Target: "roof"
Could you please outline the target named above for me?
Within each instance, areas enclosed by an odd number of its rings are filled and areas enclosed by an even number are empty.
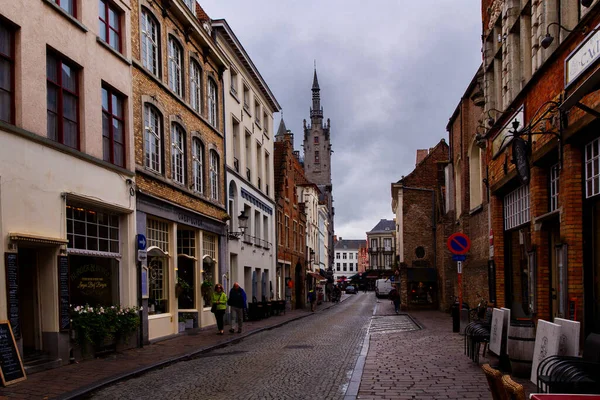
[[[282,136],[286,134],[287,130],[287,129],[282,116],[276,136]]]
[[[212,27],[221,33],[228,44],[232,49],[239,60],[250,75],[256,82],[260,90],[266,99],[273,112],[279,112],[281,107],[265,81],[238,39],[225,19],[218,19],[216,20],[212,20]]]
[[[381,233],[394,232],[396,228],[395,223],[396,222],[392,220],[380,219],[379,223],[370,231],[366,233]]]
[[[209,21],[210,19],[209,17],[204,10],[197,1],[196,4],[196,15],[199,21],[203,22],[204,21]]]
[[[360,247],[365,245],[365,241],[364,239],[360,240],[348,239],[350,240],[342,239],[337,241],[334,247],[335,250],[349,249],[350,250],[358,250]]]
[[[401,184],[407,178],[417,173],[418,171],[418,167],[426,162],[426,160],[427,160],[432,157],[436,150],[441,146],[445,148],[449,148],[444,138],[442,138],[436,145],[436,146],[431,149],[430,150],[426,157],[424,157],[408,175],[403,177],[395,183]]]

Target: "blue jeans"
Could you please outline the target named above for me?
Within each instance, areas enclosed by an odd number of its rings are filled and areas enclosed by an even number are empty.
[[[394,303],[395,311],[397,314],[400,310],[400,301],[399,299],[393,301]]]

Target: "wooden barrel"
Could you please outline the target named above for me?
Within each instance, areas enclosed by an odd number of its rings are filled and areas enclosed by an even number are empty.
[[[529,378],[531,374],[532,363],[535,343],[535,323],[531,320],[511,320],[508,330],[508,335],[507,350],[513,376],[523,378]]]

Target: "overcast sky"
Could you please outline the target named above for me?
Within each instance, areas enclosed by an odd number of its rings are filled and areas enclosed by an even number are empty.
[[[335,234],[346,239],[366,239],[366,235],[382,218],[393,219],[390,185],[415,168],[416,150],[433,147],[443,138],[447,139],[446,125],[481,62],[481,2],[476,0],[245,0],[198,0],[211,19],[226,19],[282,107],[285,124],[295,135],[295,150],[301,150],[304,118],[310,121],[311,91],[314,61],[316,60],[324,117],[331,120],[333,194],[335,211]],[[275,129],[279,126],[280,115],[275,115]]]

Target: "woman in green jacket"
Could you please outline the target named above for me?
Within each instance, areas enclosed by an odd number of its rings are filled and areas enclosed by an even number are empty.
[[[223,335],[223,320],[227,305],[227,296],[224,292],[221,284],[216,284],[215,289],[212,295],[212,305],[211,309],[215,315],[219,335]]]

